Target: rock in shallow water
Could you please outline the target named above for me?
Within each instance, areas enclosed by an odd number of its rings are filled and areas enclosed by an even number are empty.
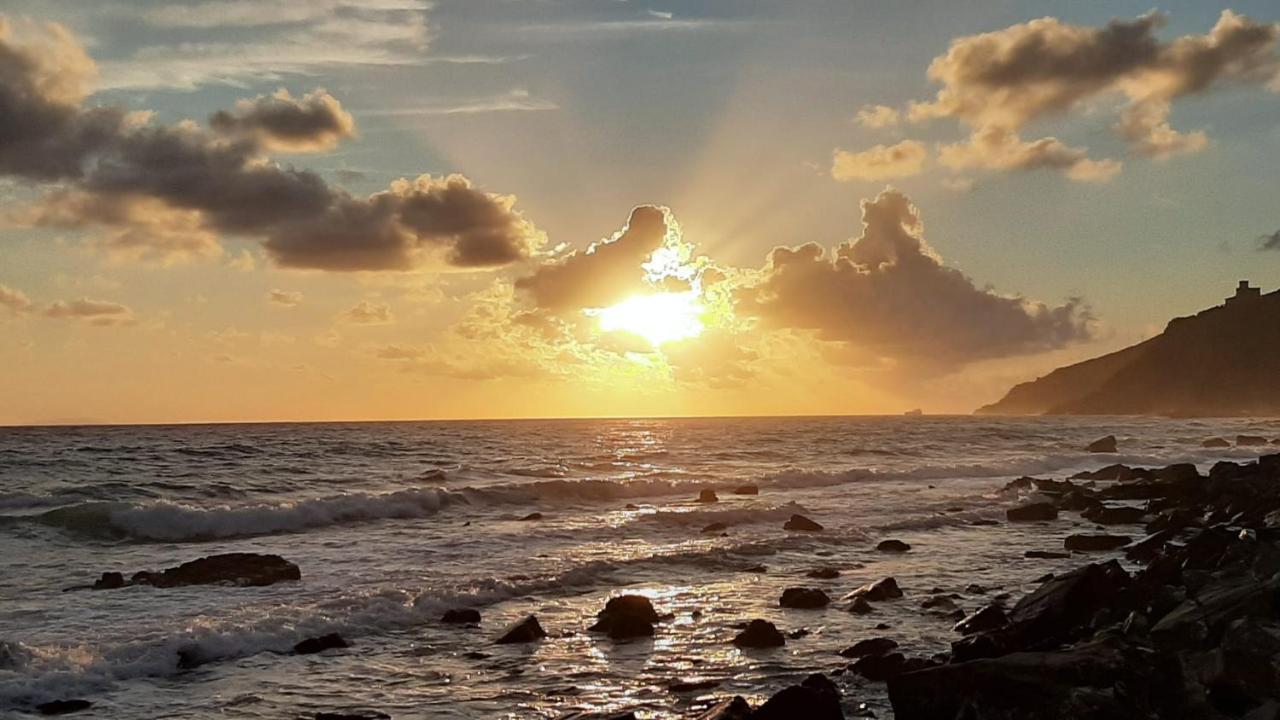
[[[546,637],[546,633],[534,615],[529,615],[507,627],[495,642],[499,644],[515,644],[535,642]]]
[[[106,572],[93,584],[92,589],[114,589],[135,585],[146,585],[162,588],[218,584],[245,587],[271,585],[278,582],[299,580],[301,576],[298,566],[275,554],[240,553],[228,553],[199,558],[159,572],[141,571],[134,574],[129,582],[124,582],[122,574],[117,572]]]
[[[56,700],[40,704],[36,706],[37,711],[44,715],[59,715],[72,713],[87,709],[91,707],[93,703],[80,699],[73,699],[69,700]]]
[[[1091,453],[1113,453],[1117,452],[1117,442],[1114,435],[1109,435],[1094,441],[1087,446],[1086,450]]]
[[[732,492],[737,495],[759,495],[759,487],[753,484],[748,484],[735,488]]]
[[[842,657],[851,658],[857,658],[869,655],[882,655],[898,647],[898,643],[890,638],[876,637],[862,640],[839,652]]]
[[[806,576],[815,579],[834,579],[840,577],[840,572],[838,569],[830,567],[823,567],[811,570],[806,573]]]
[[[471,608],[457,608],[446,611],[441,618],[441,622],[449,624],[479,624],[481,621],[481,614],[477,609]]]
[[[633,594],[616,596],[608,600],[604,608],[597,615],[597,622],[588,629],[593,632],[605,632],[611,639],[618,640],[654,636],[653,624],[659,621],[659,617],[649,598]]]
[[[1006,511],[1006,518],[1011,522],[1025,522],[1046,521],[1056,519],[1058,515],[1057,509],[1052,503],[1044,502],[1038,502],[1011,508]]]
[[[800,514],[793,514],[787,522],[783,526],[785,530],[798,531],[809,531],[813,532],[820,531],[824,529],[822,525]]]
[[[751,717],[752,709],[749,703],[742,696],[735,696],[729,699],[724,700],[711,707],[701,714],[697,716],[696,720],[747,720]]]
[[[805,679],[801,684],[787,687],[772,696],[749,716],[753,720],[843,720],[844,716],[841,708],[839,691],[831,680],[820,674],[814,674]]]
[[[904,595],[893,577],[887,577],[861,587],[846,595],[844,599],[860,598],[870,601],[879,601],[900,598]]]
[[[877,544],[876,549],[881,552],[900,553],[909,551],[912,547],[903,541],[895,539],[886,539]]]
[[[338,649],[350,647],[348,643],[343,637],[336,633],[330,633],[325,635],[305,639],[296,644],[293,648],[294,653],[299,654],[314,654],[330,649]]]
[[[734,638],[733,644],[739,647],[750,648],[766,648],[779,647],[785,645],[786,640],[773,623],[762,619],[753,619],[748,624],[745,629]]]
[[[830,602],[830,598],[822,589],[812,588],[795,587],[785,589],[779,600],[779,607],[798,609],[815,609],[827,606]]]

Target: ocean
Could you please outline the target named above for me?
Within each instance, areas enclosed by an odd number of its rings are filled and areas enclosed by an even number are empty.
[[[395,718],[557,718],[576,711],[634,710],[641,718],[685,717],[717,698],[740,694],[758,700],[810,673],[842,667],[839,650],[869,636],[892,637],[908,656],[947,651],[954,621],[922,610],[920,601],[935,591],[957,594],[960,608],[973,611],[1001,592],[1018,598],[1043,574],[1078,566],[1083,559],[1025,559],[1026,549],[1061,550],[1064,535],[1092,526],[1071,513],[1046,523],[1004,523],[1004,510],[1028,497],[1001,488],[1018,475],[1058,478],[1113,462],[1146,465],[1256,458],[1260,448],[1204,449],[1208,436],[1280,435],[1278,421],[1108,418],[922,417],[671,419],[0,428],[0,717],[18,717],[47,699],[83,698],[95,704],[76,718],[299,718],[321,711],[379,710]],[[212,553],[277,552],[301,567],[302,580],[255,588],[214,586],[62,592],[111,571],[157,570]],[[654,638],[622,643],[585,631],[608,598],[621,592],[646,594],[663,615]],[[862,616],[846,612],[839,597],[868,581],[894,576],[906,595]],[[882,684],[843,674],[846,713],[893,717]],[[776,651],[740,650],[730,643],[741,622],[766,618],[794,637]],[[493,641],[505,624],[535,613],[550,637],[531,645],[497,645]],[[837,601],[820,611],[778,607],[784,587],[820,587]],[[296,641],[330,632],[339,632],[351,647],[313,655],[290,654]],[[480,627],[442,625],[443,611],[462,606],[480,609]],[[781,525],[796,512],[822,523],[822,533],[787,532]],[[1106,433],[1118,436],[1119,454],[1091,456],[1083,448]],[[912,545],[906,554],[877,553],[875,543],[891,537]],[[671,683],[701,681],[711,688],[673,693]],[[817,567],[840,571],[832,580],[807,577]],[[196,668],[179,667],[179,653],[202,659]],[[707,487],[718,492],[718,503],[696,501]],[[758,496],[732,493],[744,484],[758,485]],[[717,521],[725,532],[701,532]]]

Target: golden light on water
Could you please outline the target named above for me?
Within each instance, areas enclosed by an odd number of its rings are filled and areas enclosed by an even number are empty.
[[[593,311],[602,330],[628,332],[642,337],[655,346],[676,340],[695,337],[702,333],[704,327],[701,316],[705,310],[699,302],[696,290],[679,293],[668,292],[634,296],[612,306]]]

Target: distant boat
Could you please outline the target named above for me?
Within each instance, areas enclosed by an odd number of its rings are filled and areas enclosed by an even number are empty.
[[[909,410],[904,413],[904,416],[912,416],[910,417],[918,416],[922,416],[924,413],[920,408]]]

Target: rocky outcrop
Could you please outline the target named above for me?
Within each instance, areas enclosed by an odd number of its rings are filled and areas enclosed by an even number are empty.
[[[534,615],[530,615],[508,626],[495,641],[498,644],[521,644],[535,642],[545,638],[547,634]]]
[[[1086,450],[1091,453],[1113,453],[1117,452],[1117,442],[1114,435],[1109,435],[1094,441],[1087,446]]]
[[[785,589],[778,603],[780,607],[796,609],[816,609],[826,607],[830,602],[830,598],[823,590],[816,588],[794,587]]]
[[[294,645],[293,650],[295,654],[301,655],[318,653],[331,649],[349,648],[349,644],[339,633],[330,633],[324,635],[305,639]]]
[[[1057,507],[1053,504],[1048,502],[1037,502],[1011,508],[1006,511],[1006,518],[1011,522],[1027,522],[1044,521],[1056,519],[1058,515]]]
[[[762,619],[753,619],[747,625],[733,640],[733,644],[739,647],[761,649],[785,646],[786,639],[773,623]]]
[[[588,631],[606,633],[612,640],[622,640],[654,636],[654,625],[660,619],[649,598],[639,595],[621,595],[609,599],[604,607],[597,615],[597,622],[590,627]]]
[[[802,718],[809,720],[843,720],[844,716],[840,705],[841,696],[838,689],[825,675],[815,674],[806,678],[802,683],[785,688],[772,696],[750,715],[751,720],[795,720]]]
[[[228,553],[204,557],[158,572],[140,571],[132,575],[127,582],[120,572],[106,572],[91,586],[74,587],[67,590],[91,588],[96,590],[120,588],[135,585],[145,585],[161,588],[169,588],[198,585],[266,586],[280,582],[301,580],[301,574],[298,566],[277,555],[249,553]]]
[[[868,601],[880,601],[900,598],[904,595],[893,577],[888,577],[873,582],[858,588],[846,595],[844,599],[862,599]]]
[[[822,525],[800,514],[793,514],[788,521],[784,523],[783,529],[793,531],[802,531],[815,532],[824,530]]]
[[[481,615],[479,611],[473,608],[454,608],[446,611],[441,618],[441,623],[452,624],[479,624],[481,621]]]
[[[894,539],[886,539],[878,543],[876,547],[877,551],[881,552],[896,553],[902,553],[907,552],[912,548],[909,544],[900,540]]]

